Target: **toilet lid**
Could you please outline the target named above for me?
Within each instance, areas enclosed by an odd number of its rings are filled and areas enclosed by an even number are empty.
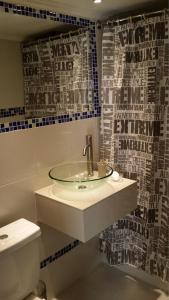
[[[40,227],[33,223],[27,220],[22,218],[9,224],[5,226],[0,228],[0,256],[5,255],[6,255],[21,247],[25,245],[41,235]]]

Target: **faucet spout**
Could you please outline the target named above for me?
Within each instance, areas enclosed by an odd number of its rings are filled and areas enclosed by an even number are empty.
[[[93,169],[94,171],[93,162],[93,152],[92,137],[91,135],[87,135],[86,138],[86,145],[83,149],[83,156],[87,156],[87,166],[88,176],[93,176]]]
[[[83,156],[86,156],[88,147],[91,145],[90,144],[86,145],[83,149]]]

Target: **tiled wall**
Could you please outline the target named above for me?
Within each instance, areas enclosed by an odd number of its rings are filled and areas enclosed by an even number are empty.
[[[0,134],[1,155],[0,160],[0,227],[19,218],[23,217],[36,222],[36,212],[34,192],[38,189],[51,183],[51,181],[48,177],[48,172],[51,167],[63,160],[78,160],[82,159],[82,150],[85,143],[85,134],[93,134],[95,158],[97,157],[98,143],[98,118],[92,118],[88,119],[75,121],[36,128]],[[49,265],[41,270],[41,277],[49,282],[47,283],[52,285],[51,289],[57,292],[70,284],[73,280],[82,275],[84,271],[93,266],[97,260],[97,251],[95,242],[90,241],[90,248],[88,243],[74,247],[70,252],[66,247],[74,244],[74,239],[42,225],[41,262],[57,253],[64,248],[65,255],[58,254],[59,258],[50,263],[46,262]],[[70,269],[72,265],[74,261],[74,267]],[[75,252],[79,259],[75,257]],[[80,267],[82,263],[85,267]],[[52,275],[52,281],[49,279]],[[88,263],[85,264],[86,259]]]
[[[71,160],[82,159],[82,149],[85,144],[85,135],[89,133],[93,134],[96,153],[98,144],[97,137],[97,128],[98,118],[91,118],[93,119],[75,121],[70,123],[59,124],[28,130],[6,133],[0,135],[1,154],[0,157],[0,205],[0,226],[19,217],[24,217],[34,221],[36,220],[34,198],[33,192],[51,182],[48,176],[48,172],[49,168],[64,160]]]

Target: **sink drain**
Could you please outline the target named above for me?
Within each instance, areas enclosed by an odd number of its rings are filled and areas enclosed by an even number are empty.
[[[79,184],[78,189],[86,189],[88,187],[85,185],[80,185]]]

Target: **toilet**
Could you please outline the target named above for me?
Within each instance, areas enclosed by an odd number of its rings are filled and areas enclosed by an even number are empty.
[[[40,228],[33,223],[25,219],[20,219],[1,228],[0,229],[0,300],[36,300],[41,299],[33,294],[33,291],[36,287],[38,283],[39,279],[40,266],[39,259],[39,238],[41,234]]]

